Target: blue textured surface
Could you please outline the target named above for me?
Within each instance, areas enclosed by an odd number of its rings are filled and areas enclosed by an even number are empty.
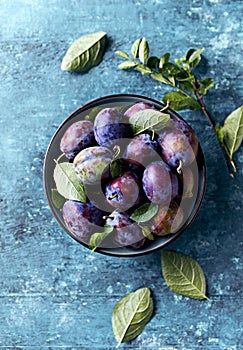
[[[206,47],[205,54],[208,60],[204,69],[206,76],[213,76],[216,81],[216,88],[205,98],[210,111],[218,121],[222,121],[226,115],[242,103],[242,69],[242,1],[210,0],[179,1],[159,0],[148,1],[50,0],[2,0],[0,10],[0,33],[1,117],[0,121],[1,133],[0,143],[1,161],[0,202],[0,349],[114,349],[116,344],[111,327],[111,312],[118,298],[142,286],[150,287],[155,301],[155,315],[139,337],[130,343],[121,346],[125,349],[138,349],[169,350],[220,349],[237,350],[242,348],[242,246],[243,158],[242,147],[235,158],[239,170],[236,179],[229,178],[217,143],[206,119],[198,112],[182,112],[183,116],[193,127],[197,133],[204,151],[208,168],[208,184],[205,198],[198,216],[190,229],[169,247],[190,255],[200,263],[206,276],[210,301],[197,301],[173,294],[166,286],[161,276],[160,252],[133,259],[118,259],[91,253],[72,239],[60,228],[50,212],[43,192],[42,171],[44,155],[51,137],[59,124],[77,107],[97,97],[114,93],[137,93],[160,100],[166,89],[161,85],[137,74],[118,71],[117,64],[121,61],[113,54],[116,49],[128,50],[135,39],[145,35],[154,54],[173,52],[174,57],[181,56],[190,47]],[[111,42],[101,64],[83,76],[60,71],[61,60],[69,45],[82,34],[101,30],[106,31]]]

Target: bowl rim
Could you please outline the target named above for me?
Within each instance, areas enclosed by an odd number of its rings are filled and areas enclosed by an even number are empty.
[[[55,218],[60,226],[76,241],[83,246],[87,248],[91,252],[88,244],[77,239],[76,236],[69,231],[56,213],[51,199],[49,196],[47,188],[47,179],[46,174],[47,162],[50,148],[51,148],[56,136],[65,124],[71,119],[84,110],[100,102],[116,98],[128,98],[140,100],[145,100],[150,103],[159,105],[163,108],[165,104],[152,98],[141,95],[120,93],[122,94],[112,94],[103,96],[92,100],[79,107],[68,115],[58,127],[52,137],[48,145],[45,155],[43,165],[43,176],[44,190],[47,202],[52,214]],[[202,170],[202,177],[200,191],[197,196],[189,221],[185,224],[167,241],[154,247],[149,248],[149,246],[141,250],[131,250],[122,252],[114,252],[114,248],[101,248],[97,247],[95,251],[97,253],[109,256],[127,258],[140,256],[152,253],[162,249],[176,240],[183,232],[189,228],[197,216],[205,194],[206,188],[206,162],[200,142],[198,142],[198,155],[200,153],[201,166]],[[169,107],[168,108],[170,114],[175,116],[186,123],[191,128],[192,128],[178,113]],[[124,248],[120,247],[121,251]]]

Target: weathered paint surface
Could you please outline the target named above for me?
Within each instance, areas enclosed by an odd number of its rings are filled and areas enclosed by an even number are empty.
[[[198,112],[182,112],[183,117],[196,129],[205,154],[208,171],[207,175],[208,181],[206,195],[198,217],[188,231],[172,244],[170,248],[188,254],[198,260],[204,270],[207,281],[209,301],[197,301],[176,295],[169,291],[161,277],[160,252],[134,259],[118,259],[90,253],[73,240],[60,228],[50,212],[45,199],[42,182],[43,158],[50,139],[59,124],[77,107],[94,98],[115,93],[133,93],[145,95],[160,100],[166,89],[158,83],[138,74],[119,71],[116,66],[120,61],[114,54],[115,49],[128,50],[137,37],[146,36],[155,55],[169,51],[176,57],[181,56],[189,47],[206,47],[205,54],[208,60],[201,69],[201,74],[214,77],[217,87],[209,93],[206,99],[210,111],[220,122],[230,112],[242,103],[242,51],[242,2],[221,0],[170,1],[166,0],[140,1],[91,0],[87,1],[2,0],[0,8],[0,72],[1,78],[0,101],[0,144],[1,160],[0,207],[0,349],[114,349],[116,344],[111,327],[111,312],[117,300],[125,294],[143,286],[151,287],[155,303],[155,314],[141,335],[131,343],[123,345],[124,349],[180,350],[215,349],[237,350],[243,347],[241,330],[242,312],[242,247],[243,159],[242,148],[235,157],[238,168],[238,174],[235,180],[229,178],[217,143],[206,119]],[[110,45],[101,64],[83,76],[60,71],[61,60],[68,46],[83,33],[105,30],[110,38]]]

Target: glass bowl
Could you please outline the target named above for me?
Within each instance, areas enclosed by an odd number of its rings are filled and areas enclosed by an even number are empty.
[[[67,162],[72,163],[72,161],[61,155],[60,144],[62,138],[66,130],[75,122],[89,118],[94,119],[98,112],[105,108],[117,108],[124,113],[129,107],[137,103],[143,102],[152,105],[154,109],[160,110],[164,108],[164,104],[152,99],[143,96],[127,94],[118,94],[99,98],[88,103],[79,108],[68,116],[58,128],[52,138],[49,145],[45,156],[43,174],[44,188],[49,206],[54,216],[60,225],[71,237],[84,246],[90,249],[92,248],[87,241],[81,239],[74,234],[66,224],[63,218],[62,209],[63,202],[68,200],[59,196],[56,189],[56,184],[53,176],[56,165],[56,160],[60,158],[62,162]],[[179,205],[183,212],[183,218],[177,228],[172,233],[161,236],[154,235],[155,239],[151,240],[147,237],[145,245],[137,249],[120,246],[109,245],[105,243],[95,248],[95,251],[107,255],[119,257],[133,257],[150,253],[163,248],[179,237],[190,225],[196,216],[201,205],[205,190],[206,180],[206,169],[204,156],[200,145],[198,142],[198,150],[195,160],[189,165],[194,179],[193,192],[189,195],[184,195],[183,188],[180,196]],[[164,112],[170,115],[170,119],[184,122],[190,129],[195,134],[188,124],[175,112],[168,107]],[[92,187],[88,195],[92,197]],[[92,202],[92,198],[88,198],[88,201]],[[100,226],[100,232],[104,229]],[[131,140],[127,138],[127,143]],[[106,212],[110,215],[106,207]],[[162,160],[160,155],[158,159]],[[139,206],[144,204],[140,202]],[[183,177],[183,181],[187,178]]]

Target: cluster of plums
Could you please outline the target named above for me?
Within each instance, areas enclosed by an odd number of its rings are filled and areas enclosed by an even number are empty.
[[[92,233],[101,232],[104,226],[108,225],[114,228],[109,237],[109,241],[105,243],[108,247],[123,246],[137,249],[148,243],[148,239],[143,232],[143,226],[149,227],[153,237],[162,236],[176,232],[183,222],[184,218],[183,210],[180,206],[181,200],[192,195],[194,185],[194,177],[190,167],[197,155],[198,141],[192,129],[183,121],[179,119],[171,118],[169,125],[161,130],[155,132],[148,129],[137,135],[133,135],[133,130],[129,120],[133,114],[141,110],[156,109],[151,104],[139,102],[131,106],[122,114],[117,108],[103,108],[96,116],[93,122],[89,120],[81,120],[73,123],[65,132],[60,143],[60,149],[73,165],[77,177],[83,183],[87,196],[87,203],[67,199],[62,209],[63,218],[68,229],[81,241],[88,243]],[[140,207],[145,203],[158,204],[158,211],[148,222],[140,223],[132,220],[131,216],[135,209]]]

